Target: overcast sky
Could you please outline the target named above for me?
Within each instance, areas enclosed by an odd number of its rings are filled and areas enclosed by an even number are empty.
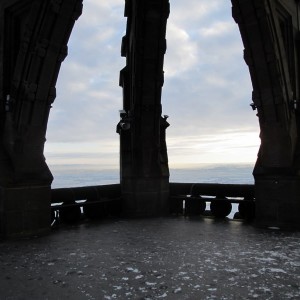
[[[176,167],[198,163],[255,162],[259,143],[258,120],[250,106],[252,89],[248,69],[243,59],[243,47],[237,25],[231,17],[231,1],[217,0],[170,0],[171,11],[167,27],[167,40],[168,48],[165,57],[165,82],[162,95],[163,113],[169,115],[168,121],[171,125],[167,130],[167,141],[170,167]],[[119,117],[119,111],[122,107],[122,90],[119,86],[119,72],[125,65],[125,58],[120,56],[120,44],[126,28],[126,18],[124,18],[124,0],[101,1],[97,0],[84,0],[83,14],[76,23],[69,42],[69,54],[62,65],[57,86],[57,96],[50,114],[48,125],[45,153],[48,164],[91,164],[100,165],[105,168],[118,167],[119,161],[119,137],[115,130]]]

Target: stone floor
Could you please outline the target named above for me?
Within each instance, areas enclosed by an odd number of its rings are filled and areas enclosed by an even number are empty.
[[[227,220],[219,221],[207,218],[190,219],[178,218],[124,220],[112,220],[96,223],[87,223],[70,227],[63,226],[54,230],[47,236],[16,241],[0,241],[0,299],[155,299],[293,299],[300,299],[300,232],[285,232],[275,229],[258,229],[240,222]]]

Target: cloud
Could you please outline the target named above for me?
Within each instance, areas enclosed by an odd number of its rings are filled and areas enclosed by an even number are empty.
[[[184,29],[180,28],[173,23],[169,23],[167,29],[167,41],[169,49],[165,59],[165,65],[164,69],[165,71],[166,77],[179,76],[183,72],[190,70],[197,62],[197,47],[196,42],[191,39],[189,35]]]
[[[118,86],[119,80],[119,71],[125,66],[125,60],[120,55],[120,45],[126,19],[122,17],[124,3],[120,1],[111,1],[107,4],[100,1],[85,1],[83,14],[76,23],[69,42],[69,55],[63,63],[60,72],[57,87],[57,96],[50,114],[47,133],[48,143],[65,142],[92,142],[96,143],[101,140],[112,139],[119,139],[114,129],[119,119],[118,112],[122,105],[122,89]]]
[[[259,139],[258,134],[251,132],[244,131],[242,132],[238,131],[234,132],[228,131],[224,131],[223,133],[210,135],[187,135],[179,140],[178,138],[169,138],[168,142],[169,158],[171,167],[176,167],[191,164],[199,164],[204,162],[209,163],[243,163],[251,161],[254,162],[257,156]]]
[[[200,20],[208,20],[212,16],[217,14],[217,13],[224,4],[218,0],[203,1],[193,0],[186,1],[178,0],[171,0],[170,3],[170,9],[171,13],[170,16],[170,20],[181,26],[188,27],[192,22],[194,23]]]
[[[188,2],[180,0],[172,0],[167,29],[167,41],[168,47],[164,63],[165,79],[162,97],[163,113],[169,115],[171,126],[167,129],[170,163],[187,160],[218,161],[225,158],[221,151],[226,151],[228,158],[241,160],[248,159],[255,160],[259,140],[250,144],[242,137],[251,134],[258,136],[258,123],[257,118],[249,106],[251,99],[251,82],[247,67],[243,60],[243,47],[238,28],[231,16],[231,6],[228,1],[210,0],[189,0]],[[125,65],[125,59],[120,56],[121,40],[126,28],[126,18],[123,17],[124,1],[117,0],[107,1],[90,0],[84,2],[83,14],[76,23],[69,44],[69,54],[62,66],[57,86],[57,97],[52,108],[48,125],[46,152],[51,154],[48,158],[53,162],[55,154],[63,153],[62,158],[70,152],[70,161],[83,160],[82,151],[72,152],[72,148],[77,149],[85,148],[84,155],[90,156],[89,161],[97,158],[94,150],[102,147],[102,157],[108,157],[118,163],[119,137],[115,132],[116,125],[119,120],[118,110],[122,108],[122,90],[119,86],[119,72]],[[239,148],[246,156],[236,154]],[[240,132],[234,136],[225,132]],[[114,145],[114,149],[104,146],[108,144]],[[233,156],[230,146],[234,148]]]
[[[249,107],[251,96],[251,82],[247,67],[243,60],[243,47],[238,28],[231,16],[231,6],[227,3],[223,3],[217,6],[217,2],[202,1],[204,6],[198,7],[202,10],[201,16],[197,18],[194,9],[185,9],[185,14],[191,14],[175,24],[171,23],[171,27],[167,33],[168,47],[165,62],[165,85],[163,91],[163,105],[164,113],[169,115],[171,126],[168,130],[168,137],[181,139],[192,132],[200,137],[207,134],[215,134],[219,137],[225,128],[230,129],[238,128],[242,130],[246,128],[258,133],[258,124],[256,116]],[[185,32],[185,41],[180,35],[176,36],[176,32]],[[182,3],[178,7],[174,8],[175,12],[183,9]],[[172,22],[178,21],[177,17],[170,16]],[[185,63],[185,68],[181,67],[181,61]],[[191,47],[180,46],[187,44]],[[167,74],[170,69],[172,74]],[[193,60],[189,60],[192,56]]]
[[[216,22],[212,24],[211,23],[209,27],[204,27],[200,29],[199,30],[200,35],[204,37],[217,37],[226,34],[231,33],[235,26],[232,21],[224,21],[222,22]]]

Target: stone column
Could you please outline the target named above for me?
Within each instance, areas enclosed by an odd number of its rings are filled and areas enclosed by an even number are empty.
[[[165,130],[168,126],[167,117],[161,117],[161,92],[164,80],[163,61],[166,48],[166,25],[169,14],[169,0],[126,0],[125,13],[127,19],[127,30],[122,42],[122,56],[126,57],[126,67],[120,72],[120,84],[123,88],[123,111],[121,111],[121,120],[116,130],[120,133],[121,148],[120,155],[121,180],[124,214],[132,216],[155,216],[169,213],[169,175],[167,153],[165,138]]]
[[[6,237],[14,237],[32,235],[48,232],[50,228],[51,202],[51,185],[53,177],[45,161],[44,152],[44,147],[48,118],[51,106],[56,96],[55,86],[61,63],[67,55],[67,43],[75,21],[80,16],[82,8],[82,0],[73,0],[53,1],[3,0],[0,4],[0,29],[1,33],[0,50],[0,123],[0,235]]]
[[[258,225],[285,227],[300,227],[300,178],[299,109],[300,91],[299,56],[299,1],[291,0],[268,0],[256,1],[232,0],[233,8],[233,16],[239,27],[245,48],[244,57],[249,69],[253,87],[252,104],[253,109],[257,111],[260,127],[261,144],[253,174],[255,179],[256,203],[256,221]]]

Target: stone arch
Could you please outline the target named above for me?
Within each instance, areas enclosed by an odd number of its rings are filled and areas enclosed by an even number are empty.
[[[299,53],[299,46],[297,40],[299,33],[299,1],[292,0],[278,1],[265,0],[259,1],[232,0],[234,20],[238,23],[245,49],[245,59],[248,64],[253,87],[253,108],[257,109],[261,133],[261,144],[254,172],[255,178],[258,222],[282,224],[291,223],[299,225],[298,214],[300,209],[299,192],[298,160],[299,154],[298,122],[299,108],[299,87],[292,78],[299,78]],[[165,26],[168,15],[168,1],[139,1],[127,0],[124,13],[128,18],[126,35],[123,39],[122,53],[127,59],[127,66],[122,70],[120,83],[124,91],[124,113],[122,117],[122,124],[129,124],[134,129],[127,132],[128,126],[120,128],[122,148],[121,183],[127,197],[125,207],[132,211],[137,210],[155,211],[159,206],[155,202],[162,204],[166,200],[167,183],[164,165],[159,165],[158,160],[148,169],[143,167],[152,161],[146,158],[159,156],[160,143],[158,138],[148,147],[144,148],[148,141],[149,134],[159,137],[159,132],[155,126],[145,124],[144,119],[151,124],[160,124],[160,103],[155,96],[156,87],[161,87],[162,61],[165,50]],[[154,73],[143,74],[144,69],[138,66],[146,67],[150,60],[156,68]],[[153,35],[149,34],[148,25],[155,29]],[[287,201],[285,194],[289,196]]]
[[[83,0],[47,0],[43,1],[15,0],[2,0],[0,6],[0,28],[1,32],[0,51],[0,118],[0,234],[8,236],[32,234],[49,230],[50,220],[50,204],[52,175],[45,162],[43,153],[49,110],[55,98],[55,86],[61,63],[67,53],[67,43],[75,21],[81,14]],[[285,225],[300,226],[299,130],[299,23],[299,0],[232,0],[234,18],[238,24],[245,47],[245,59],[248,64],[253,86],[253,107],[257,109],[261,132],[261,146],[254,172],[256,189],[257,221],[269,225]],[[169,173],[165,142],[165,130],[168,125],[166,118],[161,116],[161,88],[163,84],[163,59],[166,48],[165,32],[169,9],[169,0],[125,0],[125,14],[128,18],[126,34],[122,42],[122,55],[126,57],[126,65],[120,75],[120,83],[124,92],[124,108],[118,128],[121,138],[121,181],[125,212],[136,215],[155,215],[168,212]]]

